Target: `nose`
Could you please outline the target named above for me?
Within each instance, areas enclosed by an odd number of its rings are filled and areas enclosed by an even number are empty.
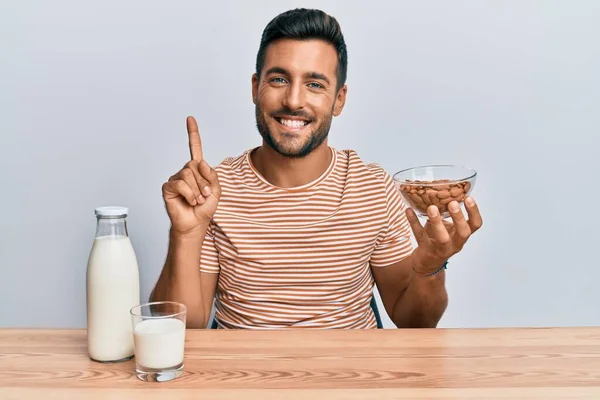
[[[293,110],[302,109],[304,106],[304,94],[303,87],[301,83],[293,83],[288,86],[285,93],[283,101],[283,105],[287,107],[288,109]]]

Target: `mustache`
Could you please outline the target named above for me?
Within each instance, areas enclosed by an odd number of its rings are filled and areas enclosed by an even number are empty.
[[[314,119],[312,116],[301,110],[292,110],[285,108],[283,108],[270,114],[272,118],[279,118],[292,117],[296,117],[301,118],[305,120],[311,121]]]

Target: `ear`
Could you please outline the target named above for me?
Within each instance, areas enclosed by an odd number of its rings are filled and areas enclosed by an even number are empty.
[[[259,78],[257,74],[255,72],[252,76],[252,98],[253,102],[256,106],[257,103],[258,89]]]
[[[338,92],[335,101],[333,111],[333,115],[337,117],[338,116],[340,115],[344,107],[346,101],[347,89],[347,85],[344,85]]]

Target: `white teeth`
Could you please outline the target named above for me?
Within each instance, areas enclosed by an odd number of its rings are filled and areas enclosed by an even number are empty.
[[[304,126],[308,123],[306,121],[296,120],[291,120],[281,119],[280,121],[283,125],[294,128],[299,128]]]

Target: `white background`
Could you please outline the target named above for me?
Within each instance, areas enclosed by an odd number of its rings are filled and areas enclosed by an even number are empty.
[[[0,326],[41,327],[85,327],[85,270],[95,230],[94,206],[123,205],[130,207],[129,230],[139,259],[143,298],[147,298],[165,259],[169,221],[163,208],[160,187],[188,158],[185,116],[195,115],[200,125],[207,160],[214,165],[261,142],[255,127],[250,81],[262,29],[276,14],[297,6],[319,7],[335,16],[341,24],[349,47],[348,103],[331,128],[330,144],[338,149],[354,148],[366,162],[380,162],[390,173],[416,165],[444,163],[466,164],[480,172],[473,195],[479,203],[485,220],[484,226],[449,266],[447,282],[451,303],[439,327],[477,327],[595,325],[600,324],[598,203],[600,196],[596,158],[600,132],[600,1],[315,1],[211,2],[189,1],[15,1],[0,2],[0,269]]]

